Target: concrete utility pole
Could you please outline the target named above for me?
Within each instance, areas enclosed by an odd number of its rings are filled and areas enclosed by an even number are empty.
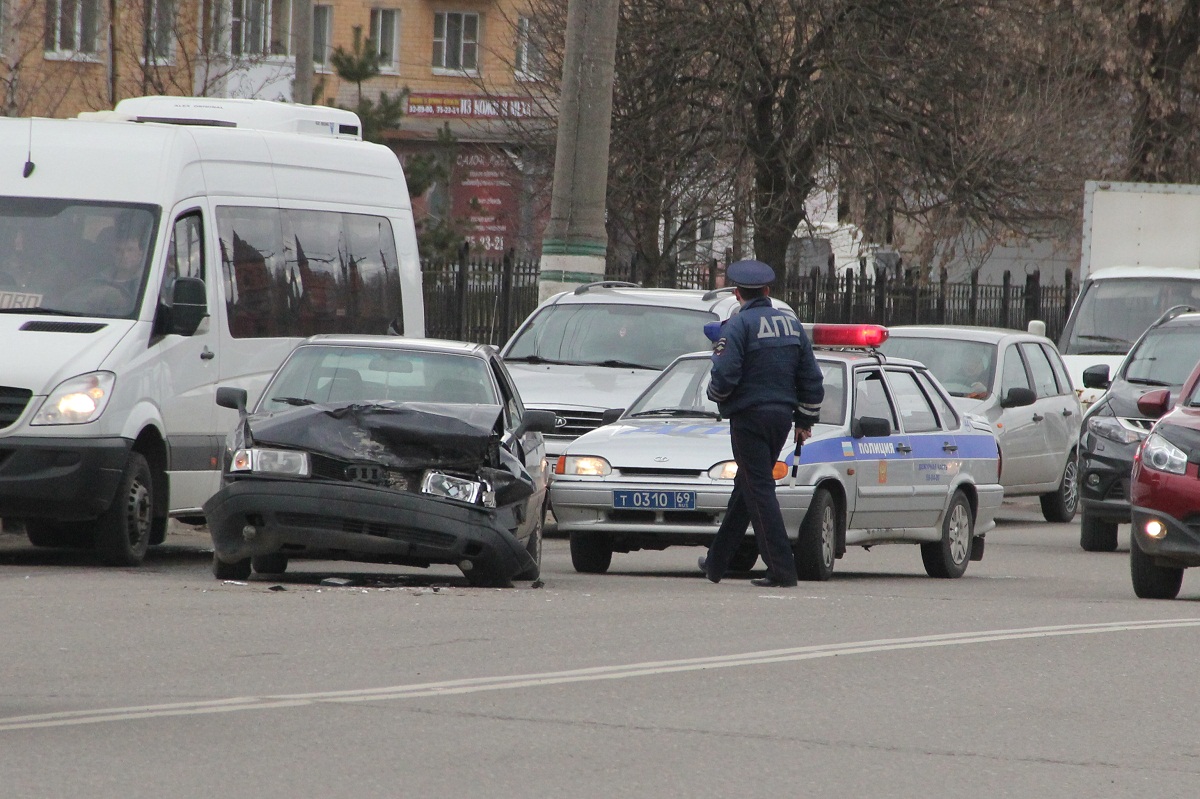
[[[546,299],[554,293],[603,278],[607,245],[605,207],[619,0],[569,0],[550,221],[543,239],[539,299]]]
[[[313,99],[313,75],[314,71],[313,50],[313,0],[293,0],[293,36],[295,64],[295,76],[293,86],[293,102],[299,104],[311,104]]]

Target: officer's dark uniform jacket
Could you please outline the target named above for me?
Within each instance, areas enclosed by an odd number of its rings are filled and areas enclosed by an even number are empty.
[[[716,403],[722,416],[727,417],[752,407],[775,404],[793,410],[795,423],[801,427],[810,427],[817,422],[824,393],[822,373],[813,358],[811,344],[798,319],[790,313],[774,308],[768,296],[750,300],[724,324],[714,350],[708,397]]]

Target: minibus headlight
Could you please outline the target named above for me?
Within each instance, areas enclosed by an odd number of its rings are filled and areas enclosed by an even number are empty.
[[[94,372],[68,379],[59,384],[48,396],[30,423],[32,425],[57,425],[80,424],[94,421],[101,416],[112,393],[116,376],[110,372]]]

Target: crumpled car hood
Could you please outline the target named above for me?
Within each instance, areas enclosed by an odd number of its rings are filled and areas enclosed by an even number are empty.
[[[247,419],[255,444],[300,449],[343,461],[375,463],[395,470],[442,470],[474,473],[491,484],[499,507],[522,502],[534,492],[534,481],[519,458],[500,444],[498,419],[503,409],[499,406],[385,402],[365,403],[345,402],[303,406]]]
[[[432,468],[474,470],[492,460],[491,453],[499,440],[495,432],[501,407],[489,405],[455,405],[420,403],[361,403],[348,402],[309,405],[249,418],[250,431],[256,444],[296,448],[346,461],[370,461],[395,469],[423,469]]]

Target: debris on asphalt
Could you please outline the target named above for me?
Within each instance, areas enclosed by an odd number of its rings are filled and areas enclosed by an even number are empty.
[[[346,587],[354,585],[354,581],[350,579],[337,577],[329,577],[321,580],[320,585],[324,586],[339,587]]]

